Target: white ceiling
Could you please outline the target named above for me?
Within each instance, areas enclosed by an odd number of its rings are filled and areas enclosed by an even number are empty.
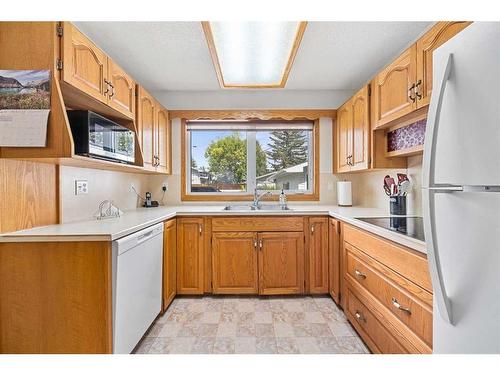
[[[151,91],[218,90],[219,85],[200,22],[76,22],[77,27],[89,37],[138,81]],[[290,74],[285,90],[353,90],[361,86],[430,27],[431,22],[309,22]]]

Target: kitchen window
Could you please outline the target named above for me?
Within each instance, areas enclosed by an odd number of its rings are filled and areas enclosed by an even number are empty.
[[[229,121],[213,120],[211,121],[189,121],[184,123],[185,158],[184,169],[184,191],[183,198],[197,200],[248,200],[256,189],[270,191],[278,195],[282,188],[290,196],[309,198],[315,196],[315,121]]]

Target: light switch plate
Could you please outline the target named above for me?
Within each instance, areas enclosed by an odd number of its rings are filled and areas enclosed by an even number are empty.
[[[88,193],[88,181],[86,180],[75,180],[75,195],[86,194]]]

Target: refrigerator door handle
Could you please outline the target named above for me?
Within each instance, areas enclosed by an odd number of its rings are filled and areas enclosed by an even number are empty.
[[[435,190],[423,188],[422,191],[424,226],[424,231],[426,239],[427,251],[429,266],[434,292],[434,297],[436,301],[440,315],[448,323],[453,324],[451,301],[447,295],[442,273],[438,245],[435,240]],[[428,118],[426,127],[424,156],[423,165],[423,186],[431,188],[435,185],[435,152],[439,123],[441,109],[445,88],[450,75],[453,59],[453,55],[449,54],[446,60],[444,69],[441,74],[435,82],[429,110]]]

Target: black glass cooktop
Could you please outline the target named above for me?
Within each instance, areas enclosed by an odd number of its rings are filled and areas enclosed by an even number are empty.
[[[420,217],[380,217],[376,218],[359,218],[357,219],[395,232],[400,233],[419,240],[425,241],[423,228],[423,219]]]

